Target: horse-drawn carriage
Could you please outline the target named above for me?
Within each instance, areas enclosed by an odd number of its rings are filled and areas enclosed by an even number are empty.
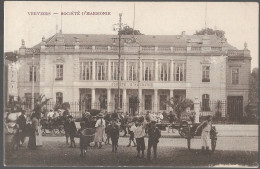
[[[202,133],[202,128],[198,128],[200,129],[196,132],[195,132],[198,127],[201,124],[199,123],[194,123],[194,115],[192,114],[186,114],[184,113],[179,119],[172,123],[164,123],[156,124],[161,128],[167,128],[168,126],[168,133],[170,129],[174,130],[174,129],[178,131],[179,135],[187,140],[187,144],[189,151],[191,148],[191,139],[198,138],[200,138]],[[215,151],[217,139],[217,134],[216,127],[214,126],[212,126],[212,128],[210,132],[211,145],[212,151]]]
[[[42,135],[46,135],[47,134],[46,130],[50,131],[49,132],[54,134],[55,135],[64,135],[65,133],[64,129],[64,125],[66,118],[63,116],[57,116],[59,117],[51,118],[45,118],[41,119],[40,124],[41,122],[42,129],[41,127],[42,133]]]

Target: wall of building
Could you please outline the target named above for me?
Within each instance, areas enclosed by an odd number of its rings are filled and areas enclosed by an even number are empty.
[[[251,70],[251,58],[249,57],[231,57],[228,59],[226,72],[227,76],[227,96],[243,96],[243,107],[245,107],[248,103],[249,85],[249,81]],[[239,68],[239,83],[237,84],[232,84],[232,68]],[[244,111],[243,109],[243,113],[245,113]]]

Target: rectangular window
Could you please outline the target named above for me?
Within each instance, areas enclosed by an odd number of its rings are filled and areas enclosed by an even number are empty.
[[[115,62],[111,62],[111,80],[118,80],[118,68],[119,64],[118,63],[120,62],[116,61],[113,61]],[[123,79],[123,68],[124,64],[122,61],[120,64],[121,69],[120,67],[120,75],[122,81]]]
[[[128,62],[127,65],[127,80],[132,81],[136,81],[137,79],[137,73],[138,67],[137,66],[137,62]]]
[[[30,76],[29,79],[31,83],[33,80],[33,78],[36,83],[36,67],[34,66],[30,66],[29,75]],[[34,73],[34,78],[33,75],[33,71]]]
[[[210,82],[210,66],[202,66],[202,82]]]
[[[201,110],[204,111],[210,111],[209,100],[209,95],[207,94],[203,94],[202,97],[202,103]]]
[[[145,95],[145,110],[152,110],[152,96],[150,95]]]
[[[85,62],[80,62],[80,80],[92,80],[92,62],[90,61],[83,61]]]
[[[166,105],[167,99],[167,95],[160,95],[160,110],[166,110],[167,108],[167,103]]]
[[[232,76],[231,74],[232,78],[232,84],[239,84],[239,68],[232,68],[231,72],[232,70]]]
[[[170,73],[169,67],[170,69],[169,63],[159,63],[159,73],[158,71],[159,75],[158,78],[159,76],[159,81],[168,81],[169,79],[169,71]]]
[[[63,80],[63,65],[61,64],[57,64],[56,67],[56,80]]]
[[[146,81],[152,81],[153,77],[153,63],[151,62],[143,62],[143,80]]]
[[[175,81],[185,81],[186,79],[186,64],[182,63],[176,63],[175,66]]]
[[[96,80],[107,80],[107,63],[105,62],[97,62],[96,65]]]

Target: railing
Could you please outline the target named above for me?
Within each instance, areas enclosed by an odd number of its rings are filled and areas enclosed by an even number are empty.
[[[66,45],[65,47],[65,51],[67,49],[75,49],[75,46],[73,45]]]
[[[219,112],[221,116],[225,116],[226,114],[226,101],[224,100],[220,101],[205,101],[200,103],[200,116],[209,116],[207,115],[217,116],[217,115]]]
[[[161,52],[171,52],[171,47],[158,47],[158,51]]]
[[[191,47],[191,51],[201,51],[201,47]]]
[[[190,51],[187,51],[187,47],[177,47],[161,46],[157,47],[153,46],[140,46],[142,47],[136,46],[122,46],[121,48],[121,52],[124,53],[133,52],[150,53],[152,54],[161,53],[201,53],[202,51],[201,47],[196,47],[192,46]],[[106,46],[96,46],[84,45],[80,45],[79,47],[79,51],[88,52],[118,52],[118,47],[116,46],[110,46],[112,47]],[[234,57],[243,57],[250,56],[250,51],[248,50],[228,50],[227,52],[227,56]],[[75,45],[67,45],[63,47],[65,48],[58,49],[57,48],[57,52],[61,52],[62,50],[63,49],[65,53],[65,51],[70,52],[75,50]],[[210,47],[211,50],[205,52],[211,53],[210,52],[218,53],[222,53],[222,47]],[[39,53],[41,49],[27,48],[25,50],[26,55],[27,54],[32,54],[34,50],[36,52],[34,53]],[[56,51],[55,46],[56,45],[46,45],[45,47],[45,51]]]
[[[95,49],[96,52],[107,52],[108,50],[108,46],[96,46]]]
[[[233,56],[237,57],[241,57],[248,56],[250,55],[250,51],[248,50],[229,50],[227,53],[228,56],[235,57]]]
[[[40,51],[40,49],[26,48],[25,51],[26,54],[33,54],[33,51],[35,53],[39,53]]]

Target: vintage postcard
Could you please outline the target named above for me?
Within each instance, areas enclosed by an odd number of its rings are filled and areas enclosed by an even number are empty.
[[[74,166],[83,167],[94,166],[137,167],[141,166],[194,167],[258,167],[258,108],[259,4],[251,2],[112,2],[32,1],[4,1],[4,8],[4,165],[28,167]]]

